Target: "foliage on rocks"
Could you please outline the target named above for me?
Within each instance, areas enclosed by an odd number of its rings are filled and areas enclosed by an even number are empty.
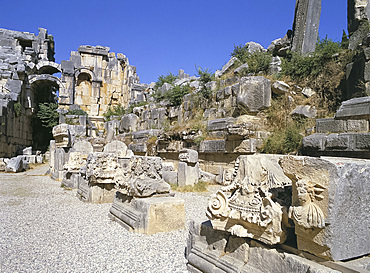
[[[346,49],[348,42],[343,36],[342,42],[334,42],[326,37],[326,38],[318,41],[317,43],[315,52],[310,55],[301,55],[297,53],[289,53],[287,57],[282,59],[282,67],[281,76],[289,77],[297,84],[309,86],[315,90],[321,99],[321,106],[326,105],[331,112],[335,111],[342,101],[345,100],[345,85],[346,65],[352,61],[353,56],[353,52]]]
[[[47,103],[40,103],[39,106],[39,111],[37,112],[37,116],[41,122],[42,126],[47,128],[51,128],[57,125],[59,121],[59,114],[56,110],[58,109],[58,104],[56,103],[49,103],[45,102]]]
[[[214,80],[215,80],[215,75],[216,74],[212,73],[211,69],[207,68],[201,68],[199,65],[197,68],[196,66],[197,74],[197,75],[200,79],[199,78],[201,85],[200,93],[204,99],[210,99],[212,96],[212,90],[206,86],[206,84]]]
[[[172,84],[178,77],[170,72],[166,75],[161,75],[159,76],[157,81],[155,85],[155,89],[157,89],[161,87],[165,83],[167,83]]]
[[[189,85],[184,85],[182,86],[175,86],[169,90],[164,94],[164,99],[168,100],[171,106],[177,106],[182,104],[183,98],[185,95],[191,92],[191,87],[190,89]]]
[[[86,116],[88,115],[84,110],[80,109],[71,109],[73,110],[68,110],[67,116],[68,115],[82,115]]]
[[[249,68],[244,71],[244,74],[256,74],[260,72],[267,74],[269,69],[269,68],[272,58],[271,54],[268,52],[259,52],[259,51],[251,53],[248,50],[248,46],[246,45],[241,45],[237,46],[234,46],[234,49],[230,56],[236,57],[242,64],[247,63]]]
[[[106,118],[107,122],[108,121],[110,120],[112,116],[123,116],[126,112],[125,108],[121,105],[116,105],[118,106],[112,106],[114,107],[109,106],[107,112],[102,115]]]

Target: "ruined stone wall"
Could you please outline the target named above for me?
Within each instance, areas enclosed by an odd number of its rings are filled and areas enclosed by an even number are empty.
[[[62,73],[61,79],[65,88],[60,92],[59,103],[61,107],[66,109],[73,104],[79,105],[81,109],[87,112],[89,116],[101,116],[107,111],[109,106],[114,106],[118,105],[127,106],[129,102],[130,94],[130,87],[135,83],[140,82],[136,74],[136,68],[130,65],[126,56],[121,53],[116,54],[110,51],[110,47],[96,46],[80,46],[77,52],[71,51],[70,61],[62,61],[61,65]]]
[[[46,29],[39,28],[39,35],[32,34],[27,32],[20,32],[4,29],[0,29],[0,127],[0,157],[13,156],[19,148],[32,145],[32,120],[35,115],[37,104],[34,97],[37,96],[37,89],[34,84],[40,83],[39,78],[35,75],[47,71],[41,62],[53,63],[54,59],[54,43],[52,36],[48,36]]]

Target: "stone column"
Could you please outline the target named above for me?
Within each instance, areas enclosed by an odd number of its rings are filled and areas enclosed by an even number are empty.
[[[294,21],[293,26],[293,32],[292,51],[301,53],[302,54],[306,54],[315,51],[315,46],[317,41],[321,9],[321,0],[296,0],[295,13]]]
[[[178,167],[178,185],[180,186],[193,185],[197,183],[198,183],[199,177],[199,172],[198,153],[197,151],[189,149],[184,149],[180,151],[179,158],[180,161]]]

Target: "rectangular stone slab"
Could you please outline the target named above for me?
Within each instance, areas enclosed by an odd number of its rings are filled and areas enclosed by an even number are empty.
[[[117,192],[108,216],[113,220],[118,222],[126,229],[132,232],[143,233],[149,235],[161,232],[167,232],[185,228],[185,211],[184,200],[179,198],[166,196],[162,197],[136,198],[131,198],[119,192]]]

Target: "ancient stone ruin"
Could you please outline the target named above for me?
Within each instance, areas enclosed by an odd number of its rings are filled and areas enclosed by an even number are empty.
[[[140,83],[134,66],[130,65],[125,55],[112,53],[109,47],[84,45],[71,52],[70,60],[54,63],[54,40],[43,28],[38,35],[0,29],[0,111],[1,115],[0,156],[13,158],[0,158],[0,171],[17,172],[28,169],[30,164],[42,162],[41,148],[44,143],[37,138],[44,132],[32,127],[40,103],[52,102],[58,89],[58,125],[54,126],[48,152],[51,177],[73,192],[81,201],[92,203],[112,203],[107,216],[129,231],[147,234],[189,229],[185,254],[189,272],[355,272],[352,265],[360,259],[368,261],[370,251],[369,222],[370,133],[369,128],[370,117],[369,72],[370,36],[368,26],[369,10],[367,1],[348,1],[349,50],[356,50],[355,56],[347,66],[343,84],[349,87],[334,117],[327,118],[318,102],[320,97],[309,85],[301,86],[274,79],[282,69],[281,58],[286,57],[289,51],[297,52],[306,57],[315,50],[321,6],[321,0],[296,0],[294,26],[284,37],[273,41],[267,49],[255,42],[246,42],[245,49],[250,54],[269,53],[271,57],[267,72],[248,73],[249,64],[234,56],[206,82],[199,76],[190,76],[180,69],[174,80],[161,85]],[[263,147],[276,130],[267,124],[273,110],[284,111],[286,123],[288,119],[305,125],[302,149],[284,154],[264,154]],[[190,226],[186,226],[185,201],[174,188],[193,188],[207,183],[212,185],[213,193],[202,197],[208,199],[208,206],[203,208],[206,219],[191,219]],[[180,102],[167,95],[178,90],[183,91]],[[106,114],[115,107],[120,107],[126,112]],[[62,73],[60,78],[53,76],[56,72]],[[276,107],[275,101],[284,102]]]

